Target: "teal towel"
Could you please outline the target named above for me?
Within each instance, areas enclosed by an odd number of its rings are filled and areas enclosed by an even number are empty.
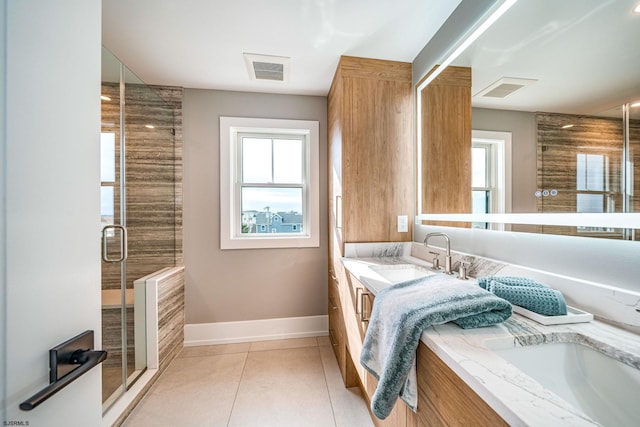
[[[376,296],[361,354],[360,362],[379,382],[371,401],[371,409],[378,418],[383,419],[389,415],[399,396],[412,410],[417,411],[417,386],[415,366],[415,355],[423,330],[432,325],[445,323],[452,321],[466,329],[493,325],[508,319],[512,313],[512,307],[509,302],[479,287],[443,274],[439,274],[398,284],[381,290]]]
[[[481,287],[514,304],[536,313],[548,316],[567,315],[567,307],[562,293],[545,285],[528,278],[508,276],[502,277],[494,276],[478,277],[478,283]]]

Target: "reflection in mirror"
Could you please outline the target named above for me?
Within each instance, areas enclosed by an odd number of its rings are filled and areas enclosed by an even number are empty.
[[[640,55],[632,54],[629,41],[640,38],[640,15],[633,15],[629,1],[571,0],[559,1],[519,0],[510,9],[455,60],[452,65],[471,69],[472,130],[498,131],[510,134],[512,141],[512,154],[506,160],[505,168],[512,164],[511,195],[505,185],[485,193],[477,178],[460,183],[473,189],[472,212],[477,213],[510,212],[544,212],[607,213],[640,211],[640,87],[637,71],[640,67]],[[596,237],[633,239],[633,233],[627,230],[604,227],[536,226],[516,225],[513,230]],[[438,175],[439,158],[424,155],[431,150],[434,139],[421,141],[421,169],[431,168],[431,175]],[[469,167],[485,168],[471,171],[470,177],[485,176],[488,163],[469,161]],[[511,206],[501,211],[491,197],[511,198]],[[419,199],[420,213],[449,213],[455,210],[435,211]],[[422,178],[420,196],[427,195],[429,184]],[[488,223],[473,223],[473,227],[490,228]],[[473,153],[482,154],[474,142]],[[434,143],[450,144],[445,138]],[[470,139],[467,150],[471,151],[472,143]],[[432,104],[428,108],[439,108]]]

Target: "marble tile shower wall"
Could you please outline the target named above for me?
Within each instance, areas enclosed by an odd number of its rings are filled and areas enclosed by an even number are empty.
[[[126,106],[124,115],[126,138],[126,220],[129,240],[126,278],[127,288],[132,288],[134,280],[169,266],[182,264],[182,97],[182,88],[138,85],[127,84],[125,92]],[[102,91],[113,100],[102,104],[102,132],[115,132],[116,142],[119,138],[119,84],[103,83]],[[103,289],[120,289],[120,268],[118,264],[102,264]],[[115,190],[114,208],[116,221],[119,221],[120,198]],[[116,189],[120,182],[119,158],[120,152],[116,146]]]
[[[184,340],[184,327],[185,323],[184,308],[184,268],[180,267],[172,270],[174,272],[158,282],[158,334],[159,368],[163,371],[179,352],[182,348]]]
[[[577,212],[577,200],[580,193],[586,193],[586,190],[600,190],[607,194],[609,206],[614,206],[615,212],[621,212],[623,195],[621,190],[622,162],[624,144],[623,117],[610,118],[546,113],[537,113],[536,120],[538,145],[537,154],[537,190],[557,190],[557,195],[538,197],[537,202],[539,212]],[[630,120],[629,133],[631,144],[630,155],[635,161],[636,168],[640,168],[640,120]],[[579,173],[578,158],[585,155],[599,156],[604,163],[603,176],[597,175],[597,171]],[[540,231],[547,233],[569,235],[584,234],[578,232],[576,227],[543,226]],[[640,210],[640,192],[636,191],[631,202],[632,211]],[[640,169],[634,172],[635,188],[640,190]],[[589,181],[588,186],[580,186],[580,175]],[[597,180],[602,188],[593,186]],[[619,233],[610,237],[621,238]],[[592,157],[595,166],[596,157]]]

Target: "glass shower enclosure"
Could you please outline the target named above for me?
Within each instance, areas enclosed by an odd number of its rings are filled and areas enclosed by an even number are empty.
[[[101,114],[101,172],[102,280],[102,348],[109,353],[102,367],[102,384],[103,410],[108,409],[136,380],[146,369],[145,303],[144,286],[134,290],[134,282],[163,268],[175,265],[176,195],[175,165],[176,157],[174,106],[164,100],[156,89],[145,84],[103,47],[102,57]]]

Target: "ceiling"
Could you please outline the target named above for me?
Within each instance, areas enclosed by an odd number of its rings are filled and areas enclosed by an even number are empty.
[[[327,95],[340,55],[349,55],[411,62],[462,0],[170,0],[103,0],[103,45],[147,84],[167,85],[194,88],[293,94]],[[251,80],[244,62],[243,53],[291,57],[291,73],[289,83]]]
[[[637,44],[640,39],[640,14],[633,14],[632,10],[639,0],[520,0],[456,60],[454,64],[472,67],[472,90],[474,107],[479,107],[510,110],[554,112],[578,114],[620,116],[622,103],[640,101],[640,53]],[[538,81],[504,98],[485,98],[476,95],[502,77],[533,79]],[[634,108],[631,115],[640,117],[640,108]]]

